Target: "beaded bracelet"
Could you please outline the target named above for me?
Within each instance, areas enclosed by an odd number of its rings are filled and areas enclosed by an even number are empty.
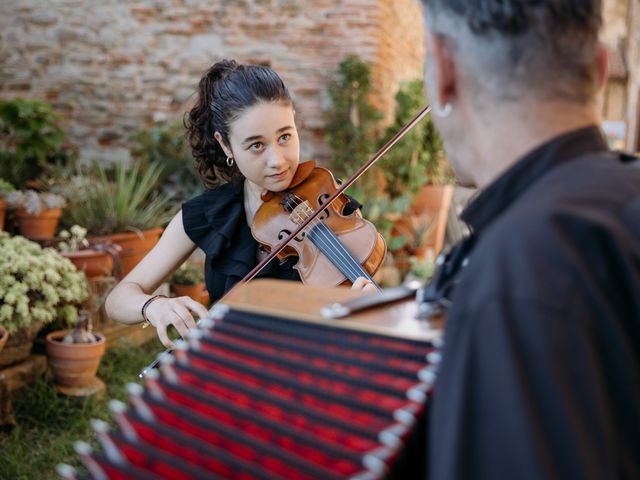
[[[167,298],[167,295],[158,294],[149,298],[143,305],[141,309],[141,311],[143,319],[143,323],[142,328],[145,328],[151,324],[146,315],[146,311],[150,304],[155,300],[159,298]]]

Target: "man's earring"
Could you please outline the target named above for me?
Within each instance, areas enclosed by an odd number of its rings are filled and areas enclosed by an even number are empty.
[[[434,108],[434,112],[437,116],[441,118],[445,118],[449,116],[452,110],[452,106],[451,103],[447,102],[442,108],[439,104],[436,104]]]
[[[227,166],[229,167],[233,167],[234,163],[234,161],[233,157],[227,156],[226,161]]]

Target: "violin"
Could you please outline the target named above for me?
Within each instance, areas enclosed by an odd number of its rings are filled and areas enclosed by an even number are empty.
[[[300,164],[289,187],[281,192],[265,192],[262,196],[263,203],[256,212],[251,230],[254,237],[266,251],[271,251],[274,245],[288,238],[315,210],[323,210],[300,234],[292,238],[277,256],[281,261],[292,256],[297,256],[298,260],[294,267],[298,272],[303,283],[310,285],[335,286],[345,283],[352,283],[359,277],[363,277],[379,288],[372,277],[384,261],[387,249],[385,240],[372,224],[363,218],[358,210],[346,216],[342,213],[349,200],[345,194],[339,195],[333,203],[327,205],[327,199],[340,188],[331,171],[317,166],[312,161]]]

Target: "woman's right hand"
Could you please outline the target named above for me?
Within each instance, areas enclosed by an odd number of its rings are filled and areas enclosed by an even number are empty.
[[[206,318],[208,314],[208,310],[200,303],[187,296],[167,298],[159,298],[153,301],[146,309],[146,316],[152,326],[156,328],[158,336],[162,344],[167,348],[173,348],[175,344],[168,338],[167,329],[172,324],[181,336],[181,337],[186,338],[188,331],[197,327],[193,314],[197,315],[200,318]]]

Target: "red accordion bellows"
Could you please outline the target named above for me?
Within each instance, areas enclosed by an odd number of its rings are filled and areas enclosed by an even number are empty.
[[[83,460],[93,478],[135,479],[144,478],[197,479],[203,478],[256,479],[410,478],[422,476],[424,469],[424,422],[430,385],[419,379],[418,373],[429,365],[425,357],[434,349],[429,342],[400,339],[329,326],[245,313],[231,310],[211,328],[203,328],[189,340],[189,348],[179,348],[173,359],[163,362],[160,372],[147,376],[144,388],[130,389],[132,407],[114,406],[118,430],[97,429],[103,452],[83,454]]]

